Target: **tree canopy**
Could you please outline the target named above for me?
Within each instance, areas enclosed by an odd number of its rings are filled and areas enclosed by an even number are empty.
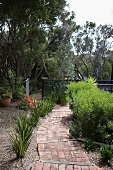
[[[58,49],[64,44],[66,46],[70,46],[70,39],[76,24],[74,20],[74,13],[66,10],[65,8],[67,5],[65,0],[59,1],[61,0],[52,1],[54,0],[38,0],[30,1],[32,0],[27,1],[23,0],[4,0],[1,5],[2,7],[0,13],[1,18],[0,27],[0,46],[1,50],[0,55],[0,59],[1,79],[9,78],[9,69],[15,72],[16,77],[24,76],[24,78],[29,77],[35,81],[39,76],[41,72],[45,72],[48,77],[52,76],[49,72],[51,65],[49,61],[54,61],[52,62],[56,64],[55,68],[58,68],[59,59],[58,54]],[[70,49],[71,51],[71,46]]]
[[[108,52],[113,50],[113,25],[100,25],[97,27],[96,28],[96,24],[91,22],[86,22],[86,23],[83,27],[79,27],[77,31],[75,32],[75,36],[73,36],[73,42],[76,53],[77,56],[75,60],[76,66],[79,72],[79,77],[84,78],[88,78],[89,76],[89,75],[101,80],[102,79],[110,79],[111,69],[111,65],[109,62],[110,60],[108,59],[113,58],[112,54],[111,57]]]
[[[0,6],[0,71],[1,69],[0,75],[1,79],[0,81],[4,81],[4,79],[9,79],[13,76],[18,78],[21,77],[25,78],[29,77],[31,79],[31,83],[35,83],[42,76],[46,76],[49,78],[70,78],[74,79],[78,76],[79,79],[85,79],[90,75],[98,79],[110,79],[112,70],[113,56],[112,57],[113,51],[112,47],[113,35],[113,25],[101,25],[97,27],[95,23],[90,22],[86,22],[85,26],[77,26],[75,20],[75,15],[73,11],[69,12],[66,7],[68,6],[65,0],[55,0],[57,1],[49,0],[7,0],[1,0],[2,4]],[[72,50],[74,46],[74,51]]]

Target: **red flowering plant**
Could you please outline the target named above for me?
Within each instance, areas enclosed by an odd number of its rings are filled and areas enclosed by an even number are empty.
[[[1,86],[0,87],[0,97],[1,99],[6,98],[10,98],[11,100],[12,96],[12,91],[10,87],[6,86],[7,87]]]
[[[23,97],[19,100],[18,101],[18,106],[19,110],[33,110],[35,105],[35,103],[32,97],[26,95],[22,96]]]

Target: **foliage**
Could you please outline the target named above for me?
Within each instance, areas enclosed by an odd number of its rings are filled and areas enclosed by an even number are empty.
[[[27,114],[29,125],[33,127],[36,127],[37,124],[40,116],[40,113],[37,105],[36,102],[33,110],[33,111]]]
[[[81,133],[82,137],[92,138],[94,140],[107,143],[112,143],[113,131],[112,121],[113,119],[113,94],[111,94],[102,90],[99,89],[95,86],[85,82],[81,82],[77,83],[70,83],[68,86],[68,100],[72,110],[73,110],[74,116],[74,120],[75,118],[74,124],[76,121],[77,127],[78,125],[80,130],[81,128]]]
[[[7,86],[1,86],[0,89],[0,98],[10,98],[11,100],[12,96],[13,93],[11,88]]]
[[[50,91],[47,90],[45,94],[44,99],[49,101],[50,103],[54,103],[55,104],[56,97],[54,92],[49,90]]]
[[[50,57],[47,60],[47,65],[49,66],[48,69],[50,73],[50,76],[53,77],[57,78],[58,79],[63,79],[67,78],[73,80],[71,79],[75,79],[75,74],[76,74],[74,69],[75,67],[73,62],[74,58],[74,57],[73,53],[71,49],[72,49],[72,45],[64,43],[59,45],[57,50],[54,53],[54,55],[51,53]],[[67,61],[68,59],[68,63]]]
[[[67,104],[66,96],[66,92],[63,90],[64,91],[61,90],[57,90],[59,91],[54,91],[47,94],[46,97],[47,99],[49,95],[49,98],[51,98],[51,102],[52,101],[57,104],[61,104],[62,106]]]
[[[23,96],[22,96],[21,100],[18,100],[18,103],[19,101],[17,108],[18,106],[19,110],[30,110],[28,109],[33,110],[34,109],[34,105],[35,105],[33,98],[26,95],[25,95]]]
[[[67,104],[66,96],[66,92],[65,91],[60,89],[57,93],[56,91],[55,97],[56,95],[56,104],[61,104],[62,106]]]
[[[90,82],[83,81],[80,81],[76,82],[70,82],[70,84],[68,84],[67,97],[67,99],[70,105],[71,108],[72,106],[78,92],[82,90],[90,90],[92,88],[97,88],[93,85],[93,81],[92,83]],[[75,102],[77,102],[76,100]]]
[[[23,115],[18,116],[16,122],[17,123],[16,126],[16,131],[15,133],[11,135],[11,139],[13,151],[15,152],[17,157],[19,158],[23,158],[25,155],[25,154],[30,142],[30,138],[32,134],[32,127],[29,125],[28,120],[26,116],[26,114],[21,114]]]
[[[16,88],[13,88],[13,100],[17,100],[22,98],[23,94],[25,94],[25,89],[24,85],[21,85],[21,88],[20,86],[16,86]]]
[[[75,30],[75,33],[73,37],[73,46],[76,54],[75,58],[76,68],[78,73],[78,77],[81,79],[84,79],[89,77],[89,75],[93,76],[94,77],[98,80],[106,79],[110,79],[112,70],[111,67],[111,63],[107,60],[109,60],[109,56],[108,54],[110,49],[112,51],[112,42],[113,36],[112,38],[113,29],[113,25],[102,25],[96,26],[96,24],[91,22],[85,22],[87,23],[83,26],[82,26]],[[112,55],[110,56],[111,60],[112,60]]]
[[[93,84],[96,83],[96,79],[92,78],[94,77],[89,77],[87,81],[89,81],[87,82]]]
[[[70,126],[70,130],[69,130],[71,137],[72,138],[76,137],[76,138],[80,137],[81,132],[81,128],[78,124],[77,126],[77,122],[75,120],[70,124],[69,128]]]
[[[107,145],[103,146],[100,148],[100,150],[102,161],[107,162],[111,161],[111,160],[113,157],[113,148],[111,146]]]
[[[45,99],[41,101],[34,101],[32,110],[27,111],[29,112],[24,112],[19,115],[16,120],[16,132],[11,135],[11,137],[12,147],[18,158],[22,158],[26,155],[25,154],[30,142],[30,137],[32,133],[33,127],[36,127],[38,121],[40,116],[43,117],[47,115],[53,108],[54,107],[54,103],[49,99]],[[24,99],[25,100],[32,102],[32,99],[25,96]],[[28,108],[27,106],[23,108]]]
[[[69,80],[48,80],[47,82],[48,90],[45,89],[45,97],[48,98],[48,97],[51,98],[52,101],[57,104],[66,105],[67,101],[66,96],[67,95],[66,92],[67,85],[69,82]],[[46,87],[46,83],[45,81],[45,85]]]
[[[17,74],[13,71],[9,69],[9,73],[8,71],[9,75],[10,80],[9,83],[13,90],[13,100],[16,100],[21,99],[22,95],[23,96],[25,92],[25,81],[22,77],[18,77],[17,79],[16,75]]]
[[[88,139],[88,137],[84,142],[84,146],[87,151],[91,150],[91,151],[95,150],[96,146],[96,145],[92,139]]]
[[[1,79],[6,79],[6,78],[10,79],[9,70],[15,73],[17,78],[21,77],[25,78],[29,77],[31,81],[30,84],[36,85],[37,78],[38,78],[46,74],[46,76],[51,77],[51,76],[55,77],[60,76],[60,72],[65,76],[69,75],[73,69],[73,62],[72,64],[73,53],[71,50],[72,47],[70,41],[74,28],[76,24],[74,20],[74,13],[66,10],[67,4],[65,0],[60,1],[60,0],[53,1],[49,0],[45,1],[37,0],[32,1],[30,0],[28,2],[24,0],[20,1],[10,0],[10,4],[8,0],[4,0],[2,3],[2,8],[0,12],[1,20],[0,48],[0,71],[1,69],[0,75]],[[66,66],[69,65],[69,70],[65,70],[65,72],[63,72],[64,65],[62,65],[62,57]],[[62,48],[62,43],[64,47],[70,49],[65,52],[59,52]],[[66,62],[68,57],[69,61],[69,64]]]
[[[38,107],[37,106],[37,111],[41,117],[45,117],[50,111],[51,113],[51,109],[52,110],[54,106],[54,102],[50,100],[46,99],[41,100],[43,101],[37,101],[36,104]]]
[[[16,73],[10,69],[8,69],[8,75],[7,79],[2,79],[2,76],[0,80],[1,82],[2,91],[4,87],[4,90],[8,89],[8,90],[13,92],[12,95],[12,97],[14,101],[21,98],[24,94],[25,92],[25,81],[22,77],[18,77],[17,79],[16,74]]]

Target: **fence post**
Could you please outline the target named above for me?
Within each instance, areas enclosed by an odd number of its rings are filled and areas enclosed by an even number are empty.
[[[42,100],[44,97],[44,79],[42,77]]]
[[[28,78],[24,81],[26,81],[26,95],[29,96],[29,78]]]

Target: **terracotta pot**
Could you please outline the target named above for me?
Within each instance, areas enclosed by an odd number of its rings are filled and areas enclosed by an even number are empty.
[[[11,99],[9,98],[2,98],[4,99],[0,99],[0,107],[8,107],[10,105],[11,101]]]

